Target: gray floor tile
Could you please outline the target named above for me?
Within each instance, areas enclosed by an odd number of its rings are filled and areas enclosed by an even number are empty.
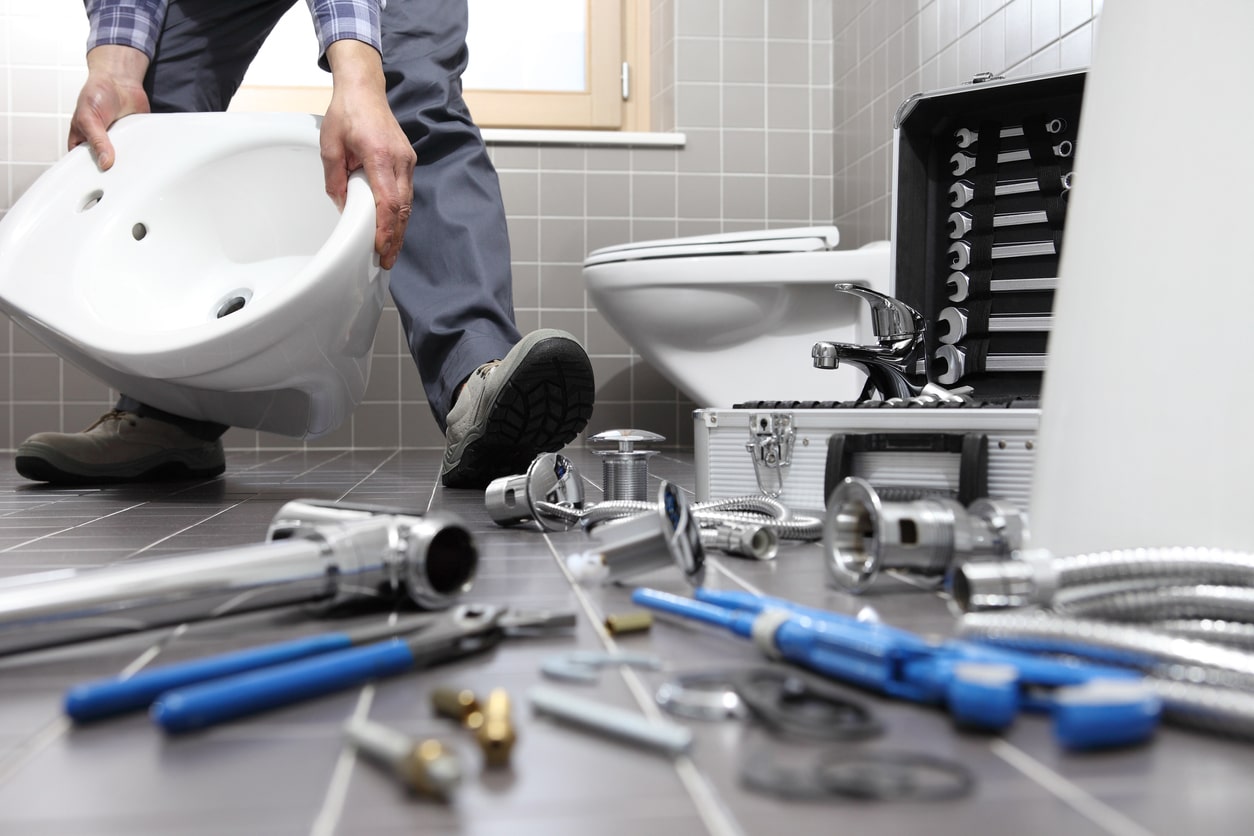
[[[881,718],[887,733],[864,744],[781,743],[740,721],[689,722],[696,739],[691,758],[677,761],[534,715],[525,699],[528,688],[543,683],[637,712],[672,672],[763,666],[765,659],[751,643],[714,628],[659,617],[650,632],[607,638],[600,625],[606,614],[632,610],[631,586],[572,587],[562,566],[569,554],[599,547],[599,538],[580,530],[544,535],[529,523],[506,529],[492,524],[479,491],[448,491],[438,486],[440,451],[230,452],[227,474],[211,481],[163,486],[51,489],[25,483],[0,459],[0,587],[32,572],[99,567],[138,560],[177,560],[188,553],[260,543],[277,509],[294,498],[343,500],[458,514],[474,535],[480,559],[469,600],[576,611],[579,623],[569,636],[511,639],[480,655],[358,686],[189,735],[164,735],[143,713],[74,728],[61,717],[61,701],[69,686],[122,672],[381,621],[383,612],[318,619],[307,606],[281,607],[0,658],[0,833],[51,834],[433,834],[751,834],[856,832],[1146,834],[1243,832],[1254,814],[1254,796],[1243,788],[1252,763],[1249,745],[1165,727],[1149,746],[1087,755],[1067,753],[1055,744],[1047,717],[1025,716],[1001,738],[958,730],[942,709],[890,700],[856,688],[837,686]],[[768,751],[794,758],[812,757],[840,745],[923,752],[963,762],[978,779],[973,797],[946,803],[801,802],[770,797],[743,787],[739,771],[748,753]],[[787,542],[772,562],[711,556],[707,585],[761,592],[942,637],[953,634],[954,618],[933,591],[890,577],[857,599],[827,586],[821,546]],[[340,728],[356,712],[420,737],[438,737],[461,754],[467,775],[457,796],[446,805],[409,794],[387,772],[346,754]],[[430,692],[441,685],[510,692],[518,739],[510,769],[488,770],[470,733],[431,711]],[[572,650],[606,650],[654,654],[666,661],[664,671],[604,670],[592,685],[552,682],[539,673],[545,661]],[[693,497],[692,452],[665,450],[651,461],[652,475],[673,481]],[[589,502],[600,501],[601,459],[588,449],[566,451],[584,475]],[[691,590],[673,568],[661,568],[631,581],[682,595]]]

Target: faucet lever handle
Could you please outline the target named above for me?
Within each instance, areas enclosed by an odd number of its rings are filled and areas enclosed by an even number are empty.
[[[910,306],[898,299],[852,283],[837,283],[834,288],[839,292],[851,294],[864,300],[871,306],[873,330],[876,336],[881,339],[896,340],[913,337],[922,330],[924,320],[921,314]]]

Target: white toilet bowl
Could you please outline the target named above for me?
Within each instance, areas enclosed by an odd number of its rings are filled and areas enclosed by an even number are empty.
[[[317,117],[299,114],[230,114],[135,115],[119,121],[109,132],[117,153],[114,167],[101,173],[84,145],[74,149],[33,184],[0,223],[0,308],[53,351],[121,392],[175,414],[298,437],[316,438],[337,428],[360,401],[366,387],[375,331],[386,296],[388,278],[373,252],[375,209],[370,187],[360,172],[349,178],[346,206],[341,214],[325,193]]]
[[[723,407],[754,400],[852,400],[859,394],[866,376],[855,368],[814,369],[810,352],[815,341],[874,342],[869,307],[863,301],[834,289],[836,282],[850,282],[891,295],[890,250],[887,242],[877,242],[855,250],[834,250],[839,238],[834,226],[693,237],[628,244],[595,250],[584,262],[583,274],[590,298],[612,327],[647,361],[701,407]]]

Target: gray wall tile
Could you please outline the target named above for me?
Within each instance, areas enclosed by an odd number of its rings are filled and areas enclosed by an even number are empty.
[[[678,188],[677,213],[681,220],[694,218],[709,219],[716,219],[721,216],[722,202],[722,178],[715,175],[688,174],[680,176]]]
[[[546,216],[562,216],[583,217],[585,213],[584,191],[585,187],[585,176],[581,170],[577,172],[557,172],[549,173],[539,179],[539,210]]]
[[[587,177],[587,213],[589,217],[628,217],[631,210],[631,179],[626,173],[589,173]]]
[[[833,88],[834,98],[832,168],[834,173],[832,193],[834,218],[842,230],[842,245],[854,246],[887,237],[890,223],[892,117],[897,106],[909,94],[957,86],[983,70],[1010,77],[1086,67],[1091,59],[1094,23],[1101,4],[1092,0],[919,0],[918,4],[878,0],[832,4]],[[822,206],[816,200],[812,212]]]
[[[676,176],[672,174],[663,174],[641,173],[632,176],[632,217],[673,218],[676,212]]]
[[[723,133],[724,165],[727,171],[750,174],[766,173],[766,150],[767,132],[762,130],[727,129]],[[782,134],[772,134],[772,144]]]

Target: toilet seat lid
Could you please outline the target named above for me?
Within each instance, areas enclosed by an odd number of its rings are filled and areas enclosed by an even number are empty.
[[[633,260],[720,255],[740,255],[834,250],[839,241],[839,230],[833,226],[823,226],[718,234],[646,241],[610,246],[595,250],[585,259],[584,266]]]

